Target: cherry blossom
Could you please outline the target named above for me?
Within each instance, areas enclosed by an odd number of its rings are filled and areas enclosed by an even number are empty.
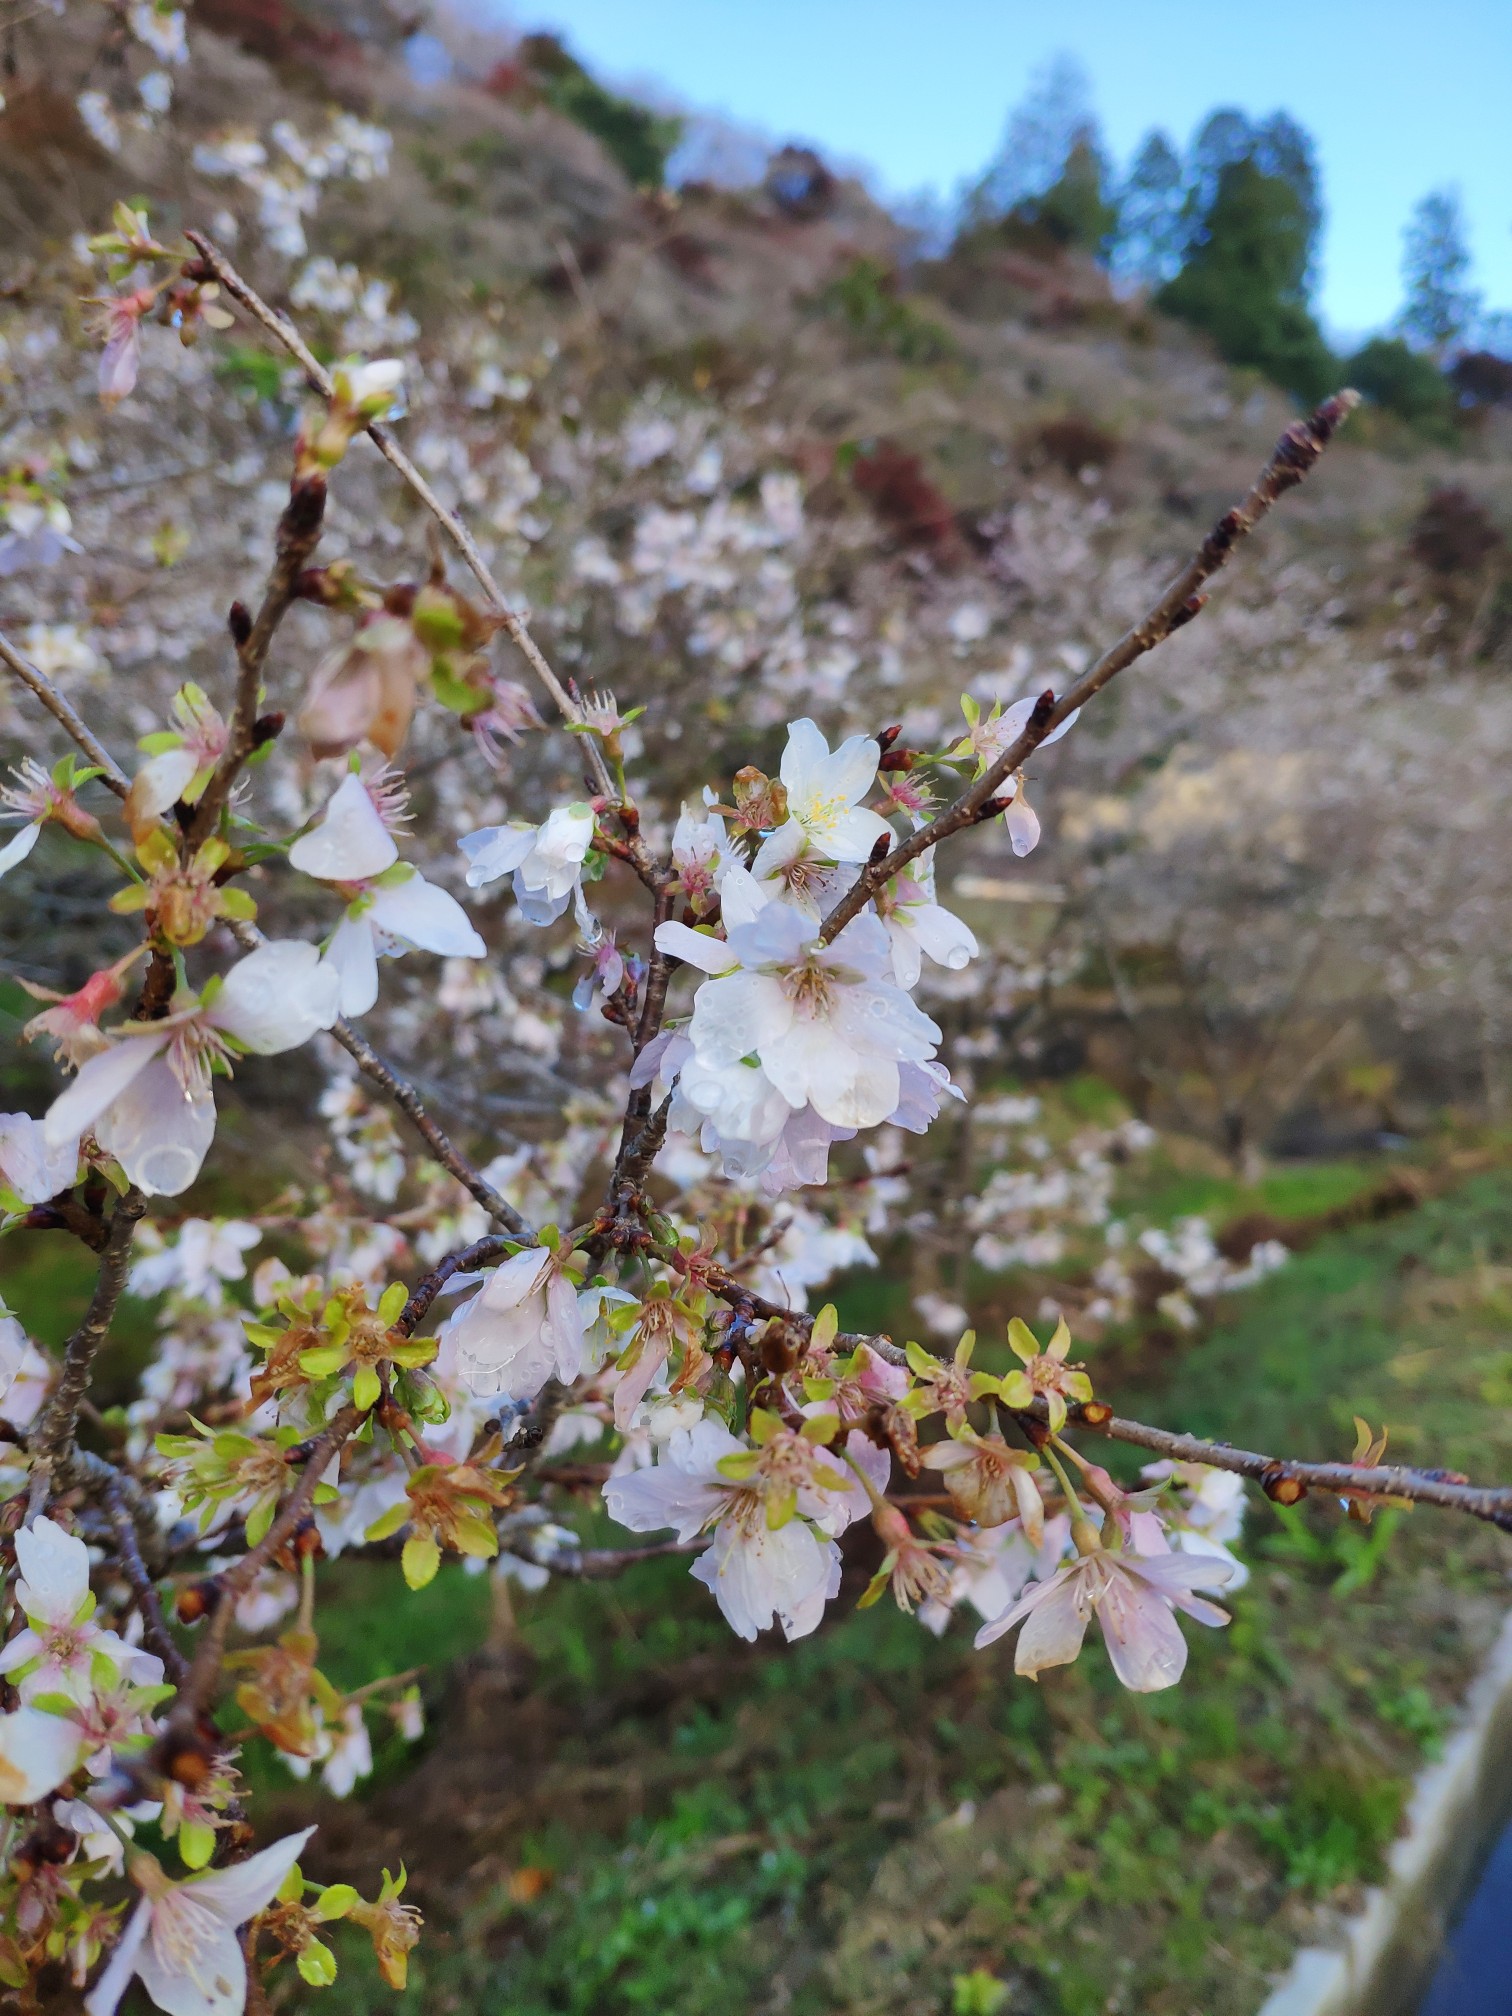
[[[257,948],[200,997],[187,996],[163,1019],[146,1025],[122,1024],[108,1048],[84,1062],[72,1084],[53,1102],[44,1120],[44,1140],[54,1149],[92,1128],[102,1149],[117,1158],[131,1180],[149,1194],[178,1194],[194,1180],[209,1148],[216,1122],[210,1075],[216,1063],[228,1069],[235,1050],[270,1056],[297,1047],[334,1022],[339,1012],[339,979],[313,946],[293,941],[272,941]]]
[[[734,927],[724,945],[673,921],[657,927],[658,949],[699,966],[712,977],[697,993],[689,1035],[698,1057],[718,1069],[754,1055],[774,1086],[795,1110],[810,1104],[821,1118],[837,1126],[872,1126],[888,1118],[900,1101],[899,1063],[932,1058],[941,1032],[890,980],[891,952],[885,929],[873,915],[857,917],[828,945],[815,938],[810,921],[784,903],[769,903],[752,922]]]
[[[17,1710],[0,1716],[0,1802],[9,1807],[28,1807],[54,1791],[78,1770],[84,1746],[78,1726],[69,1718],[24,1705]]]
[[[1096,1613],[1116,1675],[1130,1691],[1151,1693],[1178,1682],[1187,1662],[1187,1645],[1175,1621],[1176,1608],[1211,1627],[1227,1624],[1229,1615],[1193,1592],[1226,1586],[1233,1576],[1228,1561],[1166,1553],[1153,1556],[1113,1552],[1095,1544],[976,1633],[975,1645],[980,1650],[1023,1623],[1015,1654],[1015,1672],[1033,1679],[1044,1669],[1073,1662],[1080,1652],[1089,1618]]]
[[[839,1591],[840,1559],[833,1540],[856,1516],[865,1516],[870,1506],[864,1487],[821,1445],[773,1424],[757,1450],[741,1442],[719,1421],[706,1417],[691,1428],[674,1431],[653,1467],[611,1477],[604,1487],[605,1506],[619,1523],[640,1532],[672,1527],[684,1542],[712,1529],[712,1542],[690,1571],[712,1591],[732,1629],[749,1641],[778,1621],[791,1641],[816,1629],[826,1604]],[[847,1439],[846,1455],[873,1479],[886,1479],[887,1459],[856,1432]]]
[[[106,1965],[84,2003],[89,2016],[113,2016],[133,1977],[139,1978],[151,1999],[170,2016],[241,2016],[247,1993],[246,1961],[236,1932],[272,1901],[314,1830],[313,1826],[286,1838],[236,1864],[178,1881],[169,1878],[152,1856],[132,1855],[128,1870],[142,1895]]]
[[[30,1666],[17,1683],[23,1704],[45,1695],[64,1694],[83,1704],[93,1694],[92,1663],[102,1656],[134,1682],[153,1685],[163,1677],[161,1660],[130,1646],[114,1632],[93,1623],[88,1554],[84,1543],[45,1516],[18,1531],[14,1544],[21,1577],[15,1595],[29,1623],[0,1649],[0,1673],[9,1674]]]
[[[462,837],[458,844],[470,860],[466,879],[470,887],[480,887],[511,873],[515,897],[523,916],[532,924],[550,924],[563,914],[579,889],[583,865],[593,840],[594,817],[586,803],[555,808],[540,827],[524,825],[485,828]]]
[[[42,1123],[23,1113],[0,1114],[0,1184],[14,1193],[23,1205],[30,1206],[46,1202],[67,1188],[73,1182],[80,1152],[78,1134],[66,1135],[55,1143],[49,1141]]]
[[[488,948],[455,898],[397,859],[398,849],[371,787],[355,774],[348,774],[334,794],[321,820],[290,846],[290,865],[317,879],[336,884],[349,899],[346,912],[324,951],[323,961],[340,979],[340,1013],[350,1017],[368,1012],[378,1000],[378,958],[418,949],[454,957],[482,958]]]
[[[818,852],[834,862],[864,863],[880,841],[892,842],[892,831],[880,814],[864,809],[860,802],[874,785],[881,748],[872,737],[854,735],[832,752],[814,721],[804,718],[791,724],[779,774],[786,793],[788,820]]]
[[[569,1384],[582,1370],[585,1329],[576,1286],[567,1269],[568,1257],[543,1246],[528,1248],[502,1263],[486,1280],[482,1288],[447,1321],[446,1336],[455,1353],[458,1378],[476,1395],[532,1399],[552,1376]]]

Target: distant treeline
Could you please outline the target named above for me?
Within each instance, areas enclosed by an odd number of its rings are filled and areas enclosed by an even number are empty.
[[[1122,177],[1109,161],[1081,68],[1064,57],[1050,66],[1011,117],[998,155],[961,202],[956,242],[987,233],[1036,237],[1092,255],[1126,284],[1145,286],[1161,309],[1207,332],[1228,361],[1256,368],[1303,399],[1317,398],[1346,375],[1373,400],[1428,431],[1443,430],[1465,406],[1512,401],[1512,317],[1486,314],[1476,290],[1457,196],[1447,189],[1428,193],[1416,207],[1404,237],[1404,303],[1392,333],[1374,337],[1349,359],[1335,356],[1312,310],[1317,250],[1325,210],[1314,148],[1307,131],[1283,111],[1256,122],[1235,108],[1218,109],[1201,125],[1184,154],[1158,129],[1147,136]]]

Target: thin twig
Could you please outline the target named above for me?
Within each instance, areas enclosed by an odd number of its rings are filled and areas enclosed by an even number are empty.
[[[32,664],[0,633],[0,660],[19,681],[26,686],[69,735],[92,763],[103,772],[101,781],[123,800],[129,791],[129,780],[69,703],[38,668]]]
[[[375,422],[366,430],[381,453],[442,527],[489,599],[493,614],[568,721],[581,724],[585,715],[530,634],[522,617],[512,608],[467,529],[443,503],[385,426]],[[332,396],[333,381],[294,328],[246,282],[207,235],[191,229],[185,233],[228,296],[271,335],[298,362],[311,388],[326,400]],[[613,803],[620,798],[597,740],[589,736],[587,754],[601,793]]]
[[[275,536],[275,556],[257,613],[249,622],[242,605],[233,606],[233,631],[238,663],[237,684],[227,743],[220,761],[198,803],[184,844],[190,852],[213,831],[240,773],[255,748],[259,698],[268,653],[277,630],[296,597],[296,585],[322,535],[327,490],[323,473],[294,481]]]
[[[426,1316],[447,1282],[458,1273],[464,1273],[502,1257],[507,1242],[502,1234],[490,1234],[445,1256],[417,1283],[399,1316],[392,1327],[405,1336],[410,1336]]]
[[[821,937],[831,941],[901,869],[943,839],[976,823],[981,811],[1042,741],[1073,712],[1086,704],[1116,676],[1199,614],[1207,599],[1198,591],[1225,565],[1237,543],[1249,533],[1283,493],[1303,480],[1360,397],[1348,389],[1327,400],[1308,418],[1289,425],[1247,496],[1220,519],[1193,557],[1144,616],[1059,700],[1044,694],[1020,737],[938,817],[895,846],[881,861],[867,866],[822,923]]]
[[[1094,1406],[1091,1419],[1081,1419],[1081,1425],[1114,1439],[1175,1461],[1199,1463],[1240,1474],[1259,1483],[1274,1497],[1278,1486],[1292,1485],[1343,1495],[1400,1498],[1466,1514],[1512,1532],[1512,1486],[1479,1486],[1449,1474],[1399,1466],[1358,1466],[1345,1462],[1309,1462],[1260,1454],[1186,1434],[1172,1432],[1116,1416],[1101,1420]],[[1085,1406],[1071,1403],[1068,1410],[1075,1419],[1085,1415]]]
[[[428,1114],[415,1088],[377,1053],[366,1039],[344,1019],[338,1019],[329,1032],[357,1063],[359,1069],[399,1107],[422,1138],[431,1157],[460,1183],[494,1220],[506,1227],[516,1236],[533,1242],[534,1234],[527,1221],[456,1148],[442,1128]]]
[[[118,1562],[131,1585],[141,1617],[145,1642],[162,1660],[167,1674],[174,1685],[181,1685],[189,1673],[189,1663],[168,1628],[158,1592],[142,1554],[123,1478],[117,1472],[104,1486],[102,1493],[115,1537]]]

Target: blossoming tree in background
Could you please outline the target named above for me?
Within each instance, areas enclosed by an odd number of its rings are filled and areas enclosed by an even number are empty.
[[[133,949],[37,1010],[25,1034],[53,1052],[57,1092],[44,1114],[0,1117],[0,1195],[13,1225],[83,1242],[97,1271],[90,1305],[57,1364],[30,1341],[24,1307],[0,1319],[10,1625],[1,1653],[0,1790],[10,1828],[0,1978],[17,1989],[61,1960],[100,2016],[137,1980],[165,2010],[240,2010],[251,1970],[289,1959],[312,1987],[334,1978],[328,1923],[355,1922],[396,1986],[421,1927],[396,1875],[373,1897],[302,1876],[303,1834],[260,1846],[235,1759],[253,1741],[345,1792],[371,1767],[370,1714],[417,1734],[414,1693],[344,1695],[321,1673],[316,1561],[366,1551],[418,1589],[454,1555],[522,1578],[614,1572],[642,1549],[588,1550],[571,1525],[586,1487],[626,1532],[680,1553],[737,1635],[812,1633],[839,1595],[846,1533],[871,1550],[866,1603],[891,1598],[935,1632],[970,1611],[979,1648],[1014,1634],[1014,1668],[1029,1679],[1080,1657],[1092,1620],[1125,1687],[1171,1687],[1188,1658],[1182,1618],[1219,1628],[1246,1577],[1236,1554],[1245,1479],[1284,1504],[1324,1490],[1362,1518],[1385,1499],[1512,1521],[1512,1490],[1384,1465],[1378,1436],[1336,1464],[1233,1449],[1119,1417],[1077,1360],[1064,1319],[979,1342],[943,1293],[920,1307],[937,1342],[841,1332],[835,1308],[807,1300],[909,1196],[906,1145],[971,1107],[925,985],[972,969],[978,938],[939,896],[942,849],[995,820],[1020,859],[1040,841],[1025,770],[1117,678],[1203,610],[1207,584],[1282,494],[1306,477],[1353,403],[1345,392],[1288,428],[1254,483],[1137,623],[1071,682],[986,711],[966,695],[964,732],[923,747],[897,726],[855,719],[837,742],[795,708],[773,775],[747,760],[672,807],[635,770],[640,714],[557,673],[466,530],[398,441],[405,363],[348,355],[329,372],[204,231],[161,243],[147,214],[124,205],[93,248],[109,273],[98,390],[112,408],[133,398],[152,321],[212,344],[234,325],[294,362],[308,393],[261,591],[230,608],[223,689],[185,683],[137,750],[108,744],[27,650],[0,636],[0,661],[58,742],[53,765],[17,768],[0,874],[19,867],[48,828],[106,877],[100,905],[133,932]],[[478,1163],[452,1137],[490,1135],[486,1108],[445,1119],[357,1025],[381,1003],[389,962],[417,952],[447,959],[443,991],[497,984],[521,1052],[540,1047],[531,1003],[546,957],[619,1046],[613,1103],[571,1111],[534,1156],[509,1137]],[[393,1200],[415,1151],[430,1167],[408,1234],[334,1190],[292,1209],[216,1147],[216,1081],[321,1043],[342,1061],[322,1103],[343,1166],[370,1199]],[[1002,1171],[961,1216],[981,1265],[1004,1266],[1107,1214],[1112,1135],[1082,1144],[1074,1170]],[[520,737],[560,735],[583,782],[545,805],[503,789],[492,824],[415,816],[407,750],[429,716],[494,783]],[[364,179],[382,145],[351,120],[325,146],[227,144],[197,165],[256,194],[269,235],[302,252],[306,191],[337,173]],[[434,521],[430,554],[393,553],[400,579],[345,554],[322,560],[328,503],[374,447]],[[102,1423],[90,1387],[125,1296],[158,1299],[161,1334],[136,1402]],[[71,527],[42,491],[11,517],[4,566],[68,564]],[[585,540],[578,573],[643,596],[686,528],[642,523],[632,585]],[[1157,1253],[1194,1294],[1240,1279],[1190,1225]],[[208,1169],[238,1178],[245,1219],[186,1218],[174,1202]],[[330,624],[329,649],[307,676],[281,648],[296,607]],[[794,498],[767,480],[746,547],[779,541]],[[179,17],[131,9],[142,46],[175,63]],[[1128,1490],[1089,1453],[1104,1437],[1153,1458]],[[521,929],[495,975],[479,922],[504,906]],[[1032,1130],[1032,1101],[978,1101],[979,1125]],[[317,278],[377,322],[389,311],[335,269]],[[1107,1312],[1128,1288],[1113,1244],[1096,1279]],[[109,147],[118,112],[103,99],[80,109]],[[137,87],[145,118],[168,106],[155,69]]]

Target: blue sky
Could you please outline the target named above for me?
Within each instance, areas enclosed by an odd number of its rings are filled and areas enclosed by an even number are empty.
[[[511,0],[507,14],[519,26],[556,28],[598,73],[622,81],[655,79],[688,103],[873,166],[878,189],[894,195],[929,185],[946,192],[983,165],[1036,68],[1064,49],[1085,65],[1112,150],[1123,161],[1150,125],[1164,125],[1182,145],[1207,111],[1226,102],[1258,115],[1283,107],[1306,125],[1318,144],[1328,209],[1319,306],[1334,335],[1353,335],[1388,320],[1397,308],[1401,229],[1413,204],[1428,188],[1457,183],[1466,207],[1479,280],[1493,305],[1512,308],[1512,0],[1202,0],[784,0]]]

